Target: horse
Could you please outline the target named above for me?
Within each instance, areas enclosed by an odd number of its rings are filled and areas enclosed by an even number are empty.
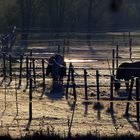
[[[132,76],[135,77],[139,77],[140,79],[140,61],[136,61],[138,62],[126,63],[128,62],[123,63],[117,68],[116,73],[116,79],[114,79],[115,92],[116,91],[118,91],[120,89],[121,85],[120,80],[123,79],[125,80],[126,88],[127,92],[129,89],[129,82],[126,82],[130,80]]]
[[[54,90],[57,89],[58,85],[62,84],[63,82],[63,77],[66,76],[66,64],[64,60],[64,57],[58,54],[56,54],[54,55],[49,58],[48,65],[46,69],[46,75],[49,76],[49,75],[52,76],[53,82],[53,88]]]

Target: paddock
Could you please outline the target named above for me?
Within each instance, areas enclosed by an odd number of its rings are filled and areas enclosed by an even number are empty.
[[[70,38],[53,40],[38,40],[33,36],[31,36],[32,40],[28,40],[29,45],[26,51],[18,50],[20,40],[17,40],[13,48],[13,52],[3,52],[0,54],[1,62],[0,70],[1,70],[0,82],[1,98],[0,96],[1,118],[1,130],[18,135],[24,135],[29,132],[40,129],[47,130],[48,128],[53,130],[54,129],[66,135],[71,132],[72,134],[79,133],[83,134],[90,131],[99,135],[113,135],[117,133],[126,133],[130,132],[136,135],[139,135],[139,92],[139,80],[131,80],[131,91],[133,99],[129,98],[129,94],[125,93],[124,80],[122,83],[121,91],[117,94],[114,90],[112,77],[115,76],[115,72],[118,65],[125,61],[129,62],[139,60],[139,46],[138,37],[140,36],[133,33],[131,37],[129,33],[123,33],[118,37],[113,37],[108,35],[96,34],[96,39],[90,40],[90,44],[87,45],[87,40],[83,40],[84,36],[80,34],[80,39],[74,39]],[[51,78],[45,75],[45,69],[48,63],[49,56],[58,53],[63,55],[67,64],[67,75],[64,79],[64,93],[50,94],[52,82]],[[129,117],[123,117],[128,110],[129,105]],[[71,70],[71,66],[73,66]]]

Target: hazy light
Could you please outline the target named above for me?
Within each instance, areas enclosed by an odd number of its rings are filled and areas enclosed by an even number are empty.
[[[88,60],[76,59],[65,59],[65,62],[74,62],[72,63],[77,62],[94,62],[99,60],[90,60],[86,59]]]

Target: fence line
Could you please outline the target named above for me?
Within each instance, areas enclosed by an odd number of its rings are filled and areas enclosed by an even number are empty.
[[[30,60],[34,60],[35,62],[35,58],[32,57],[32,53],[30,56],[26,56],[26,76],[26,88],[29,88],[30,95],[29,98],[29,121],[33,120],[32,119],[32,89],[33,89],[32,85],[31,76],[34,76],[32,75],[36,76],[36,73],[32,74],[32,71],[30,71],[36,68],[31,66],[33,66],[33,61]],[[75,70],[74,66],[70,63],[68,76],[66,94],[68,100],[68,90],[70,87],[70,82],[72,83],[72,87],[73,91],[74,100],[77,100],[77,95],[76,88],[77,86],[75,82],[76,81],[75,78],[76,74],[78,76],[80,75],[76,73]],[[113,91],[113,86],[114,80],[113,82],[114,70],[116,69],[115,64],[115,50],[112,50],[112,58],[113,56],[112,62],[112,75],[110,75],[110,107],[113,111],[113,104],[115,101],[114,102]],[[6,60],[6,56],[3,52],[3,75],[4,79],[7,77],[11,78],[13,68],[11,66],[11,55],[9,61],[10,59],[9,68],[10,70],[9,77],[6,73],[7,69]],[[97,93],[97,101],[100,102],[100,94],[99,96],[100,91],[101,83],[100,85],[99,73],[99,69],[95,69],[96,71],[96,85],[95,85]],[[85,99],[88,100],[89,100],[88,95],[88,91],[87,91],[89,86],[87,80],[87,69],[85,69],[84,74],[84,78],[83,76],[85,83],[84,81],[85,95]],[[136,101],[133,103],[136,103],[137,112],[137,121],[139,121],[139,93],[139,84],[136,84],[136,90],[137,88],[136,97]],[[44,63],[44,59],[42,59],[42,68],[43,86],[43,91],[45,91],[45,78]],[[19,80],[21,80],[23,67],[22,68],[23,59],[23,55],[20,59],[20,75]],[[129,99],[128,98],[127,104],[127,110],[128,110],[129,106],[128,103],[130,103]],[[131,89],[131,91],[133,87],[132,85]],[[92,77],[93,79],[93,74]],[[33,78],[36,79],[35,77]],[[82,70],[84,70],[83,68]],[[132,83],[132,80],[131,81]],[[6,87],[6,84],[5,85]],[[131,95],[131,92],[130,93]]]

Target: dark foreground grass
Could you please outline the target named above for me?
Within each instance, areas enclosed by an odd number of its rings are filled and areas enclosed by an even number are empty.
[[[105,139],[110,140],[139,140],[140,138],[140,136],[135,136],[128,134],[129,135],[115,136],[106,137],[108,136],[100,137],[98,137],[91,134],[84,135],[80,135],[65,137],[61,137],[60,135],[54,134],[50,134],[48,135],[36,132],[37,133],[35,133],[31,136],[32,135],[28,135],[20,138],[15,138],[13,139],[10,135],[4,136],[0,136],[0,140],[2,139],[3,140],[21,140],[19,139],[24,140],[45,140],[43,139],[50,140],[107,140]]]

